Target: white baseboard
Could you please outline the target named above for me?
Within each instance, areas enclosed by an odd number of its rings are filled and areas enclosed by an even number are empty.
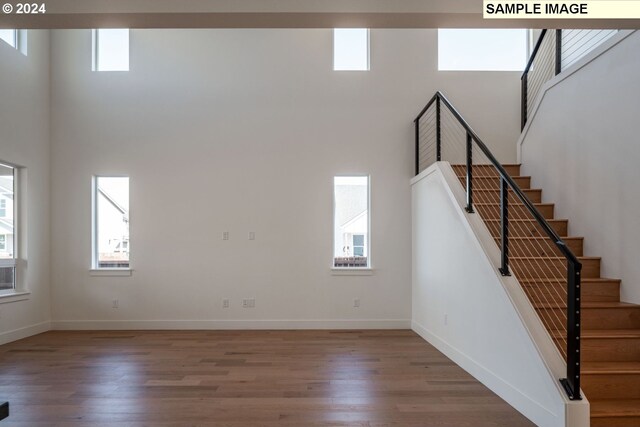
[[[6,332],[0,333],[0,345],[6,344],[11,342],[25,338],[45,332],[51,330],[51,322],[48,321],[32,325]]]
[[[268,330],[313,329],[410,329],[411,323],[409,319],[383,319],[345,320],[340,320],[61,320],[51,322],[53,330]]]
[[[471,357],[448,343],[417,322],[412,320],[412,330],[415,332],[437,349],[499,396],[525,416],[534,422],[538,425],[557,425],[557,418],[564,418],[564,414],[557,414],[545,407],[505,381],[492,371],[481,365]]]

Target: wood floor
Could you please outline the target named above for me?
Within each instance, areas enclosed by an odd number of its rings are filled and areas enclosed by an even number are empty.
[[[405,427],[452,426],[529,426],[533,424],[414,333],[404,331],[167,331],[121,332],[49,332],[0,347],[0,399],[10,399],[11,416],[0,423],[1,427],[77,427],[81,426],[150,427],[257,427],[354,426],[369,427],[400,426]]]

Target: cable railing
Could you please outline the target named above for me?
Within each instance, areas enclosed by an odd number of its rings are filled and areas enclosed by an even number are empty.
[[[542,88],[547,81],[567,68],[612,36],[616,34],[619,30],[594,30],[576,29],[564,30],[560,29],[552,30],[543,29],[539,36],[521,78],[521,128],[523,129],[528,120]]]
[[[567,364],[566,378],[559,379],[571,400],[580,400],[580,280],[582,265],[571,249],[560,236],[567,236],[566,221],[552,219],[554,206],[542,203],[540,191],[529,189],[529,178],[517,176],[516,165],[502,165],[459,113],[441,92],[437,92],[415,119],[415,171],[417,175],[436,161],[446,161],[451,164],[466,192],[466,210],[469,214],[478,213],[483,219],[500,250],[501,256],[499,271],[505,276],[514,274],[520,283]]]

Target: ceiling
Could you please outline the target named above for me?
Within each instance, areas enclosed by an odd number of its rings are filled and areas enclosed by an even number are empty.
[[[45,2],[47,13],[39,15],[21,15],[0,13],[0,28],[189,28],[325,28],[348,27],[387,28],[483,28],[640,28],[640,20],[610,20],[606,21],[578,20],[483,20],[482,15],[482,0],[476,0],[34,0],[38,3]],[[15,4],[19,0],[2,0]]]

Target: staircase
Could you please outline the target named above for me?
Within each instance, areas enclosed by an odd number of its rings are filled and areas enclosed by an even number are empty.
[[[600,258],[583,256],[584,238],[569,236],[568,220],[554,218],[554,204],[542,202],[542,189],[531,189],[531,178],[520,174],[520,165],[504,165],[505,169],[556,232],[579,259],[583,266],[581,282],[582,286],[581,387],[591,406],[591,427],[640,426],[640,305],[620,302],[620,280],[600,277]],[[524,204],[510,193],[509,198],[510,270],[519,281],[561,352],[566,348],[564,339],[567,307],[558,296],[566,295],[566,260],[558,255],[553,243],[540,233],[539,226],[533,219],[529,219]],[[501,237],[500,206],[500,179],[495,168],[490,165],[473,165],[474,209],[482,218],[499,246]],[[452,165],[462,185],[466,186],[466,165]]]

